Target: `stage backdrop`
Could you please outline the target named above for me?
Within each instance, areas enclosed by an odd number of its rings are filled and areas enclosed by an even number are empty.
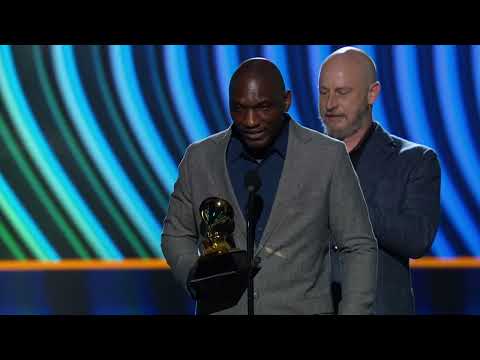
[[[228,82],[235,68],[245,59],[257,56],[269,58],[278,65],[293,96],[292,117],[303,125],[323,131],[318,115],[317,71],[325,57],[341,45],[247,45],[83,46],[0,46],[0,313],[150,313],[193,313],[193,304],[173,281],[159,246],[163,220],[177,174],[177,166],[187,145],[228,127],[231,122],[228,109]],[[480,142],[480,46],[391,46],[357,45],[375,59],[382,91],[374,107],[374,118],[394,134],[433,147],[439,156],[442,170],[442,221],[429,257],[413,264],[418,309],[422,313],[449,312],[480,313],[479,296],[472,284],[480,253]]]

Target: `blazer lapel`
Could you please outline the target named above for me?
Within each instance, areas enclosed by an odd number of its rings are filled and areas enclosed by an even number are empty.
[[[376,184],[382,177],[388,167],[388,160],[394,153],[396,148],[394,140],[389,136],[381,126],[377,123],[377,128],[366,146],[359,164],[356,170],[358,174],[361,183],[365,198],[368,199],[372,193],[376,188]]]
[[[299,163],[297,156],[299,150],[298,146],[311,140],[310,136],[301,132],[301,128],[294,120],[290,120],[289,134],[287,150],[285,161],[274,201],[263,235],[255,252],[259,253],[276,229],[283,221],[287,213],[285,207],[291,199],[295,197],[301,184],[300,181],[302,178],[301,173],[302,169]]]
[[[213,179],[214,184],[213,185],[218,194],[226,194],[218,196],[224,196],[226,200],[230,203],[234,211],[235,217],[235,232],[238,236],[234,236],[235,245],[237,248],[244,249],[246,248],[246,221],[233,188],[226,162],[226,153],[232,131],[232,127],[230,126],[223,136],[221,136],[215,139],[221,150],[215,149],[211,156],[214,174]]]

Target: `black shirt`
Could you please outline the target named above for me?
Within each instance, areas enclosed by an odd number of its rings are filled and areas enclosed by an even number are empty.
[[[361,155],[366,145],[377,127],[377,123],[373,122],[372,123],[367,131],[355,148],[350,151],[349,155],[353,165],[356,170],[361,157]]]

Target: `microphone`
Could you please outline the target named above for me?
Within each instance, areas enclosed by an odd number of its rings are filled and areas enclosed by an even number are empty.
[[[258,175],[256,171],[252,170],[246,174],[244,181],[245,186],[247,189],[249,193],[255,193],[258,191],[262,184],[261,183],[260,177]]]
[[[253,257],[255,237],[254,218],[254,202],[255,194],[261,186],[261,181],[256,171],[251,170],[245,175],[244,184],[249,193],[247,207],[247,258],[250,265],[248,280],[247,295],[247,303],[248,315],[254,315],[254,300],[253,295],[254,291],[253,276],[254,276],[253,271],[258,264],[254,261]]]

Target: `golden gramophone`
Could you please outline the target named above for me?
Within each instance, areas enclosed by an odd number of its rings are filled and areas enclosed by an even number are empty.
[[[197,302],[197,314],[204,314],[212,313],[233,306],[238,302],[246,288],[249,265],[247,260],[246,251],[234,247],[234,241],[232,237],[235,228],[234,219],[234,213],[232,207],[226,200],[216,197],[209,197],[202,202],[199,208],[201,220],[200,225],[200,233],[202,238],[199,257],[189,276],[188,284],[192,296]]]
[[[199,209],[201,218],[200,232],[204,239],[202,242],[202,256],[226,254],[232,250],[232,246],[229,241],[235,227],[234,220],[234,215],[232,207],[226,200],[216,197],[209,197],[202,202]]]

